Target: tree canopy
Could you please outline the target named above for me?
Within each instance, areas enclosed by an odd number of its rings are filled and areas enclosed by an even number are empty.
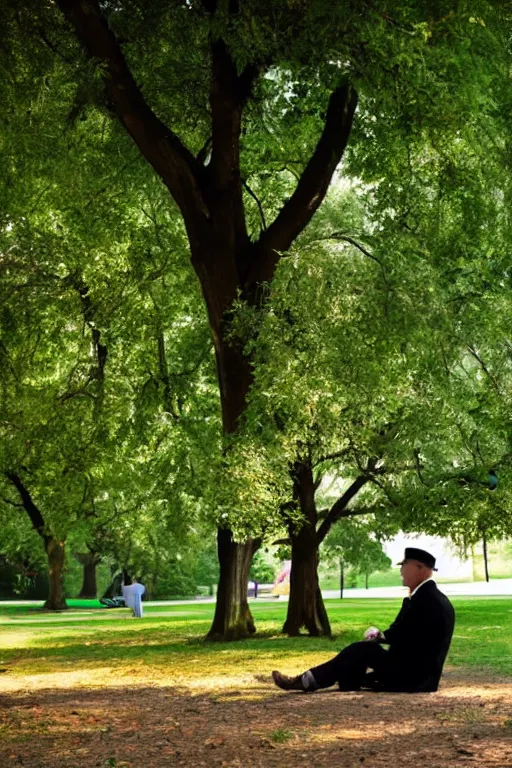
[[[403,525],[464,532],[507,529],[504,470],[508,467],[509,269],[510,10],[507,3],[466,0],[453,9],[444,2],[334,4],[321,0],[225,0],[137,1],[58,0],[54,3],[2,2],[0,141],[5,152],[0,189],[1,363],[0,465],[4,513],[14,514],[20,502],[44,540],[61,546],[71,532],[127,555],[140,545],[139,563],[160,546],[173,547],[165,531],[184,538],[218,523],[219,597],[211,637],[242,637],[254,629],[245,594],[251,558],[264,537],[283,526],[301,529],[299,469],[336,472],[348,484],[364,478],[360,512],[381,510]],[[497,467],[500,490],[490,496],[483,474]],[[336,515],[317,522],[323,539]],[[460,515],[460,499],[471,499],[471,512]]]

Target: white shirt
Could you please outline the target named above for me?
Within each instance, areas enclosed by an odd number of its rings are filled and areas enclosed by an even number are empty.
[[[141,598],[145,591],[145,586],[137,582],[131,585],[122,585],[122,592],[126,607],[131,608],[135,616],[141,618],[143,614],[143,610]]]
[[[417,591],[425,584],[430,581],[435,581],[433,576],[430,576],[419,584],[410,594],[409,597],[412,598]]]

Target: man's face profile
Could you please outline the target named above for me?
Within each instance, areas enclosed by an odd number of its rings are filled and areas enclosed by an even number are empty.
[[[418,560],[410,559],[405,559],[401,565],[400,571],[403,585],[407,587],[412,591],[421,583],[432,574],[432,570]]]

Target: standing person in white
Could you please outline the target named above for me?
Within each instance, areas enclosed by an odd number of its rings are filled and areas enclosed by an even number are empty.
[[[127,585],[121,584],[123,598],[127,607],[131,608],[133,616],[137,618],[142,618],[143,614],[142,596],[145,592],[145,586],[140,583],[134,578],[131,585]]]

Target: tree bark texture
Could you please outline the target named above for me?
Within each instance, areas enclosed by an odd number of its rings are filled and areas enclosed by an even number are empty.
[[[316,485],[314,481],[311,461],[296,462],[294,469],[294,497],[300,506],[305,522],[297,531],[292,523],[289,527],[292,550],[292,561],[290,577],[290,593],[286,620],[282,631],[291,636],[297,636],[303,627],[313,636],[331,635],[330,625],[319,586],[318,573],[318,548],[316,527],[317,517],[315,498]]]
[[[81,589],[78,597],[84,599],[95,599],[97,595],[96,568],[100,561],[97,554],[93,552],[86,553],[77,553],[75,556],[83,567],[83,580]]]
[[[217,536],[220,569],[219,584],[215,612],[213,622],[207,637],[214,640],[234,640],[243,638],[255,632],[255,627],[247,600],[247,589],[249,572],[253,556],[259,545],[259,540],[252,539],[246,542],[238,543],[233,540],[232,533],[229,529],[219,529]]]
[[[211,64],[210,96],[211,132],[211,155],[207,166],[203,165],[201,152],[196,158],[171,128],[160,121],[146,101],[126,61],[119,41],[104,16],[98,0],[56,0],[88,56],[101,63],[106,91],[111,109],[146,159],[163,181],[181,211],[190,244],[191,260],[200,282],[208,313],[215,349],[224,434],[233,434],[246,407],[246,397],[252,381],[251,366],[240,345],[226,340],[230,308],[239,294],[254,307],[262,303],[261,283],[270,283],[282,253],[288,250],[299,233],[305,228],[320,205],[347,144],[357,103],[357,93],[347,82],[334,89],[328,103],[323,131],[294,191],[274,220],[255,242],[250,242],[246,226],[240,165],[240,137],[243,111],[259,68],[251,63],[238,72],[225,41],[216,34],[214,20],[210,42]],[[230,531],[218,531],[220,570],[216,614],[209,636],[238,637],[250,635],[255,629],[246,599],[248,558],[254,551],[254,541],[236,545]],[[203,0],[203,7],[213,18],[218,10],[216,0]],[[218,12],[236,13],[238,3],[221,3]]]
[[[291,537],[292,545],[292,565],[290,577],[290,595],[286,620],[282,631],[290,636],[299,636],[301,628],[305,628],[310,635],[315,636],[331,635],[330,625],[320,589],[318,578],[318,547],[316,543],[316,535],[306,523],[297,534]]]
[[[490,581],[488,562],[487,540],[486,535],[484,530],[482,534],[483,562],[484,560],[484,571],[485,581],[488,582]]]
[[[297,529],[290,523],[289,534],[292,547],[292,562],[290,578],[290,595],[287,618],[282,631],[290,635],[297,635],[303,626],[312,636],[331,635],[331,630],[320,589],[318,575],[319,547],[332,526],[342,518],[358,513],[347,506],[359,491],[370,479],[372,473],[376,471],[376,459],[370,459],[367,464],[366,473],[357,477],[333,505],[318,527],[318,515],[315,499],[315,493],[319,483],[314,478],[311,457],[295,463],[292,473],[294,501],[299,505],[305,522],[301,528]],[[343,593],[343,568],[341,568],[340,592]]]
[[[33,527],[42,539],[48,559],[49,569],[49,595],[44,607],[50,610],[64,610],[67,606],[63,591],[63,571],[65,551],[65,542],[59,540],[47,532],[43,517],[38,507],[35,503],[28,489],[18,474],[14,472],[7,472],[6,477],[11,482],[18,492],[25,510],[31,522]]]
[[[44,605],[47,610],[63,610],[67,608],[63,590],[63,573],[65,558],[65,543],[51,537],[47,537],[45,544],[49,567],[49,595]]]

